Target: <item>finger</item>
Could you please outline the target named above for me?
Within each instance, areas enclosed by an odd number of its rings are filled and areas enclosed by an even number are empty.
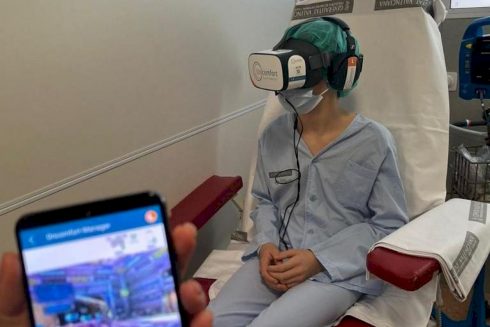
[[[212,327],[213,318],[211,312],[207,310],[201,312],[193,318],[190,326],[193,327]]]
[[[280,292],[284,292],[287,291],[287,286],[283,284],[279,283],[275,284],[268,284],[266,283],[268,287],[272,289]]]
[[[270,264],[270,260],[267,255],[268,254],[264,254],[259,258],[259,262],[260,268],[261,270],[265,270],[268,265]]]
[[[295,267],[296,265],[295,261],[289,260],[275,265],[271,265],[267,267],[267,271],[270,273],[274,272],[275,273],[281,273],[289,270]]]
[[[286,282],[285,284],[282,273],[270,273],[270,276],[276,280],[277,280],[277,284],[284,284],[285,286]]]
[[[265,281],[272,284],[277,284],[278,282],[277,280],[271,277],[267,271],[268,265],[269,267],[269,262],[265,255],[264,256],[260,258],[260,274],[261,276],[264,280]]]
[[[270,250],[272,257],[273,255],[273,259],[274,258],[281,253],[278,248],[273,248]]]
[[[274,285],[278,284],[278,280],[272,277],[267,271],[267,265],[265,265],[263,269],[261,267],[260,272],[260,274],[265,283],[268,284]]]
[[[298,284],[302,282],[306,279],[303,275],[299,275],[299,276],[294,277],[284,281],[283,284],[287,285],[288,287],[289,288],[291,287],[288,285],[294,285]]]
[[[207,304],[206,296],[203,291],[200,285],[197,281],[193,280],[189,280],[181,284],[180,288],[180,292],[182,303],[187,312],[191,315],[195,315],[204,310]]]
[[[277,284],[282,284],[286,285],[286,283],[285,283],[282,275],[278,273],[274,274],[275,273],[270,273],[271,277],[275,279],[276,281],[277,279]]]
[[[20,260],[15,253],[5,253],[2,258],[0,266],[0,294],[4,295],[0,297],[0,314],[9,317],[17,316],[26,310],[26,301],[24,295],[24,290],[22,282],[22,276]]]
[[[177,256],[177,260],[180,273],[183,274],[187,268],[187,266],[196,246],[196,238],[197,232],[196,228],[193,224],[189,223],[184,223],[186,224],[179,225],[174,228],[172,232],[173,243]]]
[[[261,271],[261,276],[265,282],[269,284],[274,285],[278,284],[278,280],[273,277],[265,270],[266,271]]]
[[[281,261],[292,257],[296,255],[297,253],[297,251],[295,250],[289,250],[281,252],[275,256],[274,257],[275,260],[277,261]]]
[[[271,275],[275,278],[281,283],[285,284],[286,282],[287,281],[293,279],[293,278],[301,276],[301,269],[300,267],[296,267],[283,273],[278,273]]]
[[[262,278],[266,284],[274,286],[279,284],[279,282],[277,280],[270,276],[266,275],[262,275]]]

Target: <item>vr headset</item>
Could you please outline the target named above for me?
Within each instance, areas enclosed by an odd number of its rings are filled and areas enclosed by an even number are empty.
[[[277,92],[292,89],[313,87],[322,80],[322,69],[326,69],[329,86],[337,91],[350,90],[357,81],[362,70],[363,60],[363,55],[357,55],[355,39],[351,35],[349,26],[342,20],[332,17],[324,17],[307,20],[290,28],[279,42],[273,49],[254,53],[249,56],[249,70],[250,78],[254,86],[261,89]],[[347,53],[334,54],[327,52],[322,52],[316,47],[308,42],[287,37],[291,29],[297,29],[302,25],[317,20],[323,20],[331,22],[339,26],[346,33]]]

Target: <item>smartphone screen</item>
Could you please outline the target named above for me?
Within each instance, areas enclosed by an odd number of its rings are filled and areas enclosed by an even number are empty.
[[[24,269],[27,295],[30,301],[31,318],[35,327],[75,326],[80,327],[104,326],[119,327],[171,327],[184,326],[176,290],[175,270],[171,245],[167,239],[165,210],[159,201],[134,201],[126,197],[126,202],[122,199],[79,206],[75,209],[67,208],[52,212],[54,223],[50,223],[50,211],[26,217],[18,223],[17,233]],[[117,210],[118,204],[123,204],[123,209]]]

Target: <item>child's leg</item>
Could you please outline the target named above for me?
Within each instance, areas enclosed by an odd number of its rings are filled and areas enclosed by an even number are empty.
[[[216,298],[210,303],[209,308],[212,312],[214,316],[213,322],[213,327],[245,327],[275,300],[282,294],[269,289],[263,282],[260,275],[259,266],[259,260],[255,258],[248,261],[236,272],[224,286]]]
[[[248,327],[282,327],[287,326],[318,327],[327,325],[338,319],[345,311],[357,301],[361,294],[354,291],[350,291],[334,285],[307,280],[301,284],[289,290],[275,301],[256,318]]]

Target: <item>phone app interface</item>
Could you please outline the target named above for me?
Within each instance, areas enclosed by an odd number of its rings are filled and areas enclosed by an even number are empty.
[[[23,230],[20,234],[20,239],[36,327],[53,327],[57,326],[92,327],[176,327],[181,325],[167,242],[163,226],[162,213],[158,205],[92,217],[87,219]]]

